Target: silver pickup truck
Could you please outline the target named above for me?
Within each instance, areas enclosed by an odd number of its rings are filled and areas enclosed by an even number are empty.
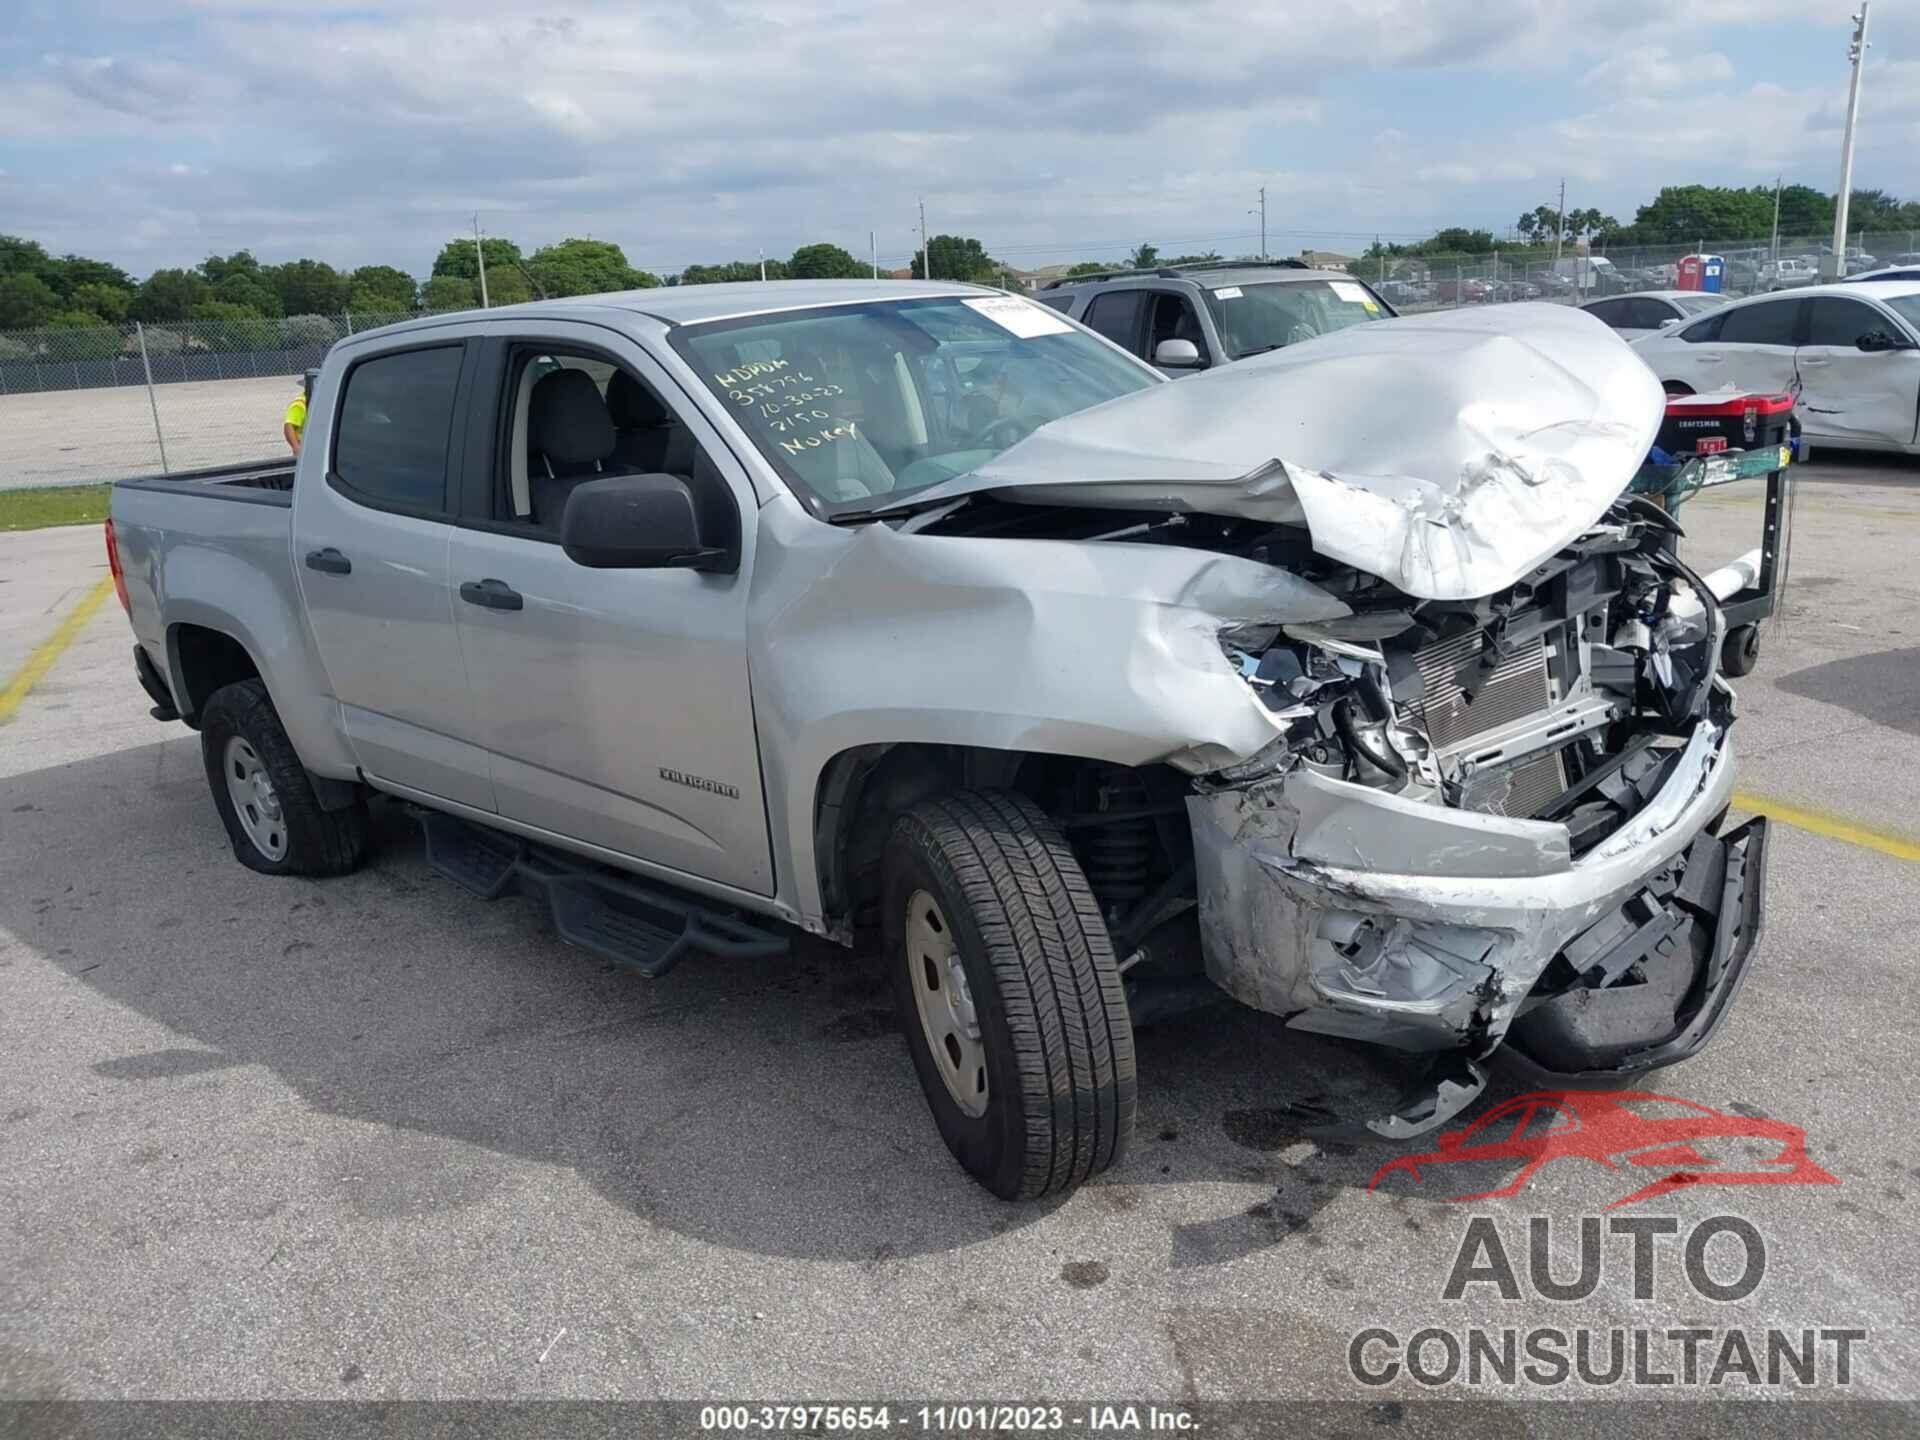
[[[685,957],[774,954],[794,928],[882,951],[913,1060],[941,1134],[966,1171],[1004,1198],[1069,1188],[1122,1159],[1136,1110],[1132,1023],[1195,989],[1409,1057],[1406,1099],[1351,1122],[1393,1139],[1440,1125],[1479,1093],[1492,1051],[1553,1075],[1632,1075],[1696,1052],[1729,1008],[1759,932],[1765,821],[1727,832],[1734,695],[1715,670],[1723,625],[1713,591],[1677,558],[1673,522],[1624,491],[1663,413],[1659,383],[1599,321],[1559,307],[1515,306],[1362,325],[1178,382],[1047,307],[966,285],[798,282],[653,290],[425,319],[343,340],[316,377],[305,448],[292,468],[119,484],[107,535],[156,716],[198,729],[213,800],[241,863],[266,874],[337,875],[363,862],[372,795],[414,806],[432,864],[484,898],[518,893],[549,905],[561,938],[656,977]]]

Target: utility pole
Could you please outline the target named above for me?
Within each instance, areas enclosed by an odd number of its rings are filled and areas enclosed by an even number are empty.
[[[1838,279],[1845,276],[1846,240],[1851,192],[1856,119],[1858,113],[1861,75],[1867,43],[1869,0],[1861,0],[1859,11],[1851,17],[1855,26],[1849,49],[1852,70],[1843,145],[1841,173],[1836,203],[1832,258],[1827,278]]]
[[[1266,187],[1262,185],[1258,189],[1259,206],[1257,211],[1251,209],[1246,213],[1253,214],[1257,213],[1260,218],[1260,256],[1264,261],[1268,256],[1267,239]]]
[[[931,280],[930,261],[930,252],[928,242],[924,198],[919,199],[919,218],[920,224],[923,280]]]
[[[1777,274],[1779,221],[1780,205],[1783,177],[1777,177],[1773,211],[1772,230],[1769,251],[1769,259]]]
[[[763,247],[757,247],[757,253],[759,265],[759,277],[762,282],[767,281],[766,265]]]
[[[877,280],[878,276],[877,257],[877,240],[874,231],[870,229],[870,248],[872,271],[872,278]]]
[[[1565,224],[1565,183],[1564,177],[1560,183],[1555,237],[1554,258],[1556,266],[1562,257],[1562,246]]]
[[[473,230],[481,303],[483,309],[489,308],[489,302],[485,270],[484,253],[481,240],[477,211],[473,218]]]

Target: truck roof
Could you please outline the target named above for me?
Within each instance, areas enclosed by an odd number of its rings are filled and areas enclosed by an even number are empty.
[[[740,316],[881,300],[1001,294],[998,290],[969,283],[884,280],[780,280],[672,286],[573,296],[419,317],[358,334],[388,334],[498,316],[566,318],[587,311],[620,310],[649,316],[670,325],[684,325]]]

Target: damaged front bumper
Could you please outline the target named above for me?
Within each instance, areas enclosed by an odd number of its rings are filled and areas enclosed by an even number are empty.
[[[1687,737],[1659,790],[1611,836],[1574,859],[1566,825],[1450,809],[1299,769],[1272,783],[1191,796],[1187,801],[1194,842],[1203,952],[1210,977],[1233,997],[1301,1028],[1416,1052],[1459,1052],[1480,1059],[1509,1039],[1539,1067],[1557,1074],[1628,1073],[1675,1061],[1700,1048],[1730,1002],[1759,929],[1764,886],[1764,822],[1751,822],[1722,841],[1705,832],[1728,808],[1734,773],[1725,727],[1703,718]],[[1448,1083],[1453,1101],[1374,1127],[1387,1134],[1411,1134],[1440,1123],[1478,1092],[1455,1063]]]

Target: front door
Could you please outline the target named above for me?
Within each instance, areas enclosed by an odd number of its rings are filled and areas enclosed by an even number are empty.
[[[598,327],[554,322],[531,330],[502,323],[493,327],[502,355],[484,373],[498,376],[501,450],[490,458],[489,515],[467,516],[451,540],[450,574],[459,638],[501,815],[612,852],[762,894],[775,889],[746,653],[746,607],[755,509],[747,477],[707,424],[633,341]],[[614,473],[674,472],[730,496],[741,528],[742,560],[736,574],[584,568],[567,558],[558,539],[569,484]],[[543,403],[541,386],[570,391],[565,408]]]
[[[1858,340],[1873,331],[1905,339],[1897,322],[1859,299],[1824,295],[1813,297],[1806,338],[1797,356],[1802,388],[1798,412],[1805,432],[1840,443],[1857,442],[1873,445],[1902,445],[1912,442],[1920,396],[1920,349],[1860,350]]]
[[[337,405],[325,394],[316,396],[315,414],[338,414],[331,432],[308,431],[306,446],[321,449],[320,465],[303,456],[302,483],[295,488],[293,563],[309,623],[357,763],[371,777],[482,809],[494,808],[486,752],[475,742],[470,692],[454,636],[447,567],[451,520],[448,477],[458,466],[457,396],[469,346],[456,339],[377,351],[348,363]]]
[[[1717,340],[1699,345],[1698,359],[1706,363],[1705,383],[1695,384],[1702,391],[1729,385],[1745,393],[1780,393],[1792,391],[1795,378],[1794,356],[1800,313],[1806,301],[1798,296],[1734,307],[1723,314]]]

